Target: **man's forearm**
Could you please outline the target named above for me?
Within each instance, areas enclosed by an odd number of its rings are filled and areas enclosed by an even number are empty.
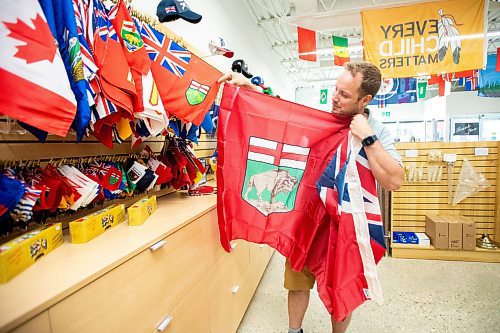
[[[385,189],[390,190],[396,190],[400,187],[404,177],[404,171],[402,166],[387,152],[379,141],[377,141],[372,145],[364,148],[367,155],[371,170],[378,183]]]

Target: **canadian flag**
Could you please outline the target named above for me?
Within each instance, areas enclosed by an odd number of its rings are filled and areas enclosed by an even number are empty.
[[[5,0],[2,5],[8,9],[0,11],[0,72],[0,114],[4,114],[50,133],[65,137],[75,116],[76,110],[76,101],[70,86],[62,59],[54,39],[38,1],[34,0]]]

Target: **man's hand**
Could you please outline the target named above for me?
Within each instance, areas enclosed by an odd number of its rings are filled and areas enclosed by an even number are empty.
[[[219,83],[224,82],[235,85],[241,87],[247,88],[258,92],[261,92],[261,88],[251,83],[251,81],[242,74],[237,72],[229,72],[224,75],[220,78],[219,78],[217,82]]]
[[[367,137],[373,135],[374,133],[368,122],[367,118],[363,115],[362,114],[358,114],[353,117],[350,125],[350,129],[352,133],[355,137],[361,141]]]

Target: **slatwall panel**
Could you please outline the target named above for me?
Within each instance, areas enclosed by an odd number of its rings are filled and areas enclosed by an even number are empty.
[[[39,160],[47,161],[53,159],[75,157],[104,156],[102,155],[124,155],[140,152],[146,144],[150,146],[154,152],[160,152],[163,146],[163,137],[153,138],[132,150],[130,141],[126,141],[120,144],[116,143],[112,149],[106,147],[95,139],[91,138],[85,138],[82,143],[77,143],[74,135],[70,134],[66,137],[62,138],[55,136],[49,136],[46,143],[39,143],[30,133],[22,134],[4,134],[0,133],[0,160],[5,161],[10,160],[14,161]],[[211,157],[216,146],[216,139],[208,137],[206,134],[202,134],[198,145],[194,144],[193,147],[195,154],[198,158]]]
[[[446,163],[441,161],[438,165],[443,165],[442,181],[432,183],[425,180],[421,182],[409,182],[405,181],[399,190],[392,192],[392,202],[391,211],[392,231],[404,231],[425,232],[425,214],[462,215],[475,222],[477,234],[487,234],[500,236],[498,229],[499,225],[499,207],[500,201],[499,196],[500,188],[497,178],[500,174],[498,160],[499,142],[462,142],[458,143],[442,142],[425,142],[423,143],[398,143],[396,147],[403,157],[403,162],[407,165],[412,162],[416,162],[418,167],[425,166],[423,179],[427,179],[427,166],[436,164],[427,163],[427,157],[430,150],[440,150],[443,154],[448,153],[457,154],[457,159],[452,170],[451,176],[453,188],[452,197],[454,196],[456,186],[464,158],[468,159],[476,171],[484,174],[491,186],[453,206],[448,203],[448,175]],[[488,147],[489,156],[474,156],[475,147]],[[418,149],[418,157],[413,158],[405,157],[405,152],[409,149]]]

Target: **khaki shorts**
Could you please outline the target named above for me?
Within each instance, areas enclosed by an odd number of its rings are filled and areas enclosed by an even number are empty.
[[[315,281],[315,276],[311,273],[307,267],[304,267],[302,271],[298,272],[293,271],[290,263],[288,258],[285,263],[284,284],[285,289],[294,291],[299,290],[309,290],[313,288]]]

